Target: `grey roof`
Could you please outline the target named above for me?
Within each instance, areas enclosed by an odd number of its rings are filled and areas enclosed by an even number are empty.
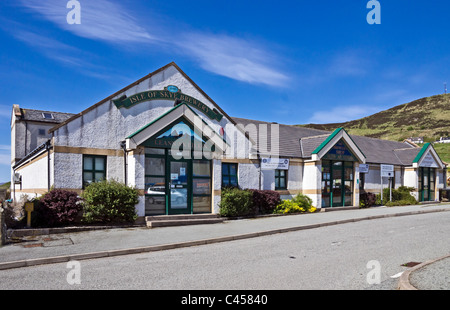
[[[409,148],[405,149],[398,149],[394,150],[395,153],[399,160],[405,165],[410,165],[414,160],[421,150],[421,148]]]
[[[30,109],[26,109],[20,108],[22,117],[23,120],[36,121],[50,123],[58,124],[63,122],[76,114],[68,113],[50,111],[47,111]],[[43,113],[47,113],[51,114],[54,118],[44,118]]]
[[[366,157],[366,163],[389,164],[405,166],[410,166],[418,153],[422,149],[403,142],[384,140],[354,135],[349,135]],[[279,124],[279,155],[285,157],[311,158],[312,152],[325,141],[332,132],[289,125]],[[270,151],[270,124],[274,123],[238,118],[233,118],[237,124],[248,125],[253,123],[258,131],[259,124],[267,124],[268,132],[268,143]],[[258,143],[257,133],[253,132],[249,132],[252,139]]]
[[[279,137],[274,139],[279,143],[279,156],[303,158],[304,156],[300,143],[300,139],[319,135],[324,137],[322,141],[331,133],[326,131],[288,125],[278,124],[279,133]],[[273,155],[271,141],[272,134],[270,125],[277,123],[266,122],[233,117],[233,119],[237,125],[241,124],[247,129],[251,129],[253,124],[257,131],[251,130],[248,131],[250,138],[257,143],[258,150],[261,150],[258,139],[258,130],[260,129],[259,125],[267,125],[267,131],[268,135],[267,142],[267,150]]]
[[[409,144],[401,142],[371,138],[367,137],[351,135],[351,137],[361,150],[365,154],[367,163],[392,164],[395,165],[411,165],[413,161],[404,161],[400,160],[396,154],[395,150],[402,149],[410,149],[417,154],[421,148],[415,148]]]

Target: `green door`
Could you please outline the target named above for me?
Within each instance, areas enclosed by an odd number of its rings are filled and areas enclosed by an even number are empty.
[[[168,182],[169,186],[168,195],[168,214],[191,214],[191,172],[190,170],[191,166],[189,160],[169,160],[169,174],[166,176],[169,178]]]

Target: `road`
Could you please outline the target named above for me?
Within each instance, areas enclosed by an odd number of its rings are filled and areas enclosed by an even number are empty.
[[[121,289],[208,290],[212,289],[223,290],[272,290],[311,289],[315,290],[342,289],[362,290],[367,289],[395,289],[397,279],[392,277],[407,269],[401,265],[411,261],[420,262],[450,254],[450,245],[448,238],[450,231],[450,211],[418,215],[395,217],[350,223],[242,240],[165,251],[80,261],[78,265],[56,264],[22,268],[0,271],[0,290],[14,289]]]

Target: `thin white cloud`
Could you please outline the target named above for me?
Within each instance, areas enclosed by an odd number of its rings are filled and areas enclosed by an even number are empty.
[[[172,34],[171,46],[178,46],[183,55],[197,62],[201,68],[207,71],[236,80],[252,84],[258,84],[274,86],[283,86],[290,79],[287,75],[275,67],[278,58],[263,45],[233,36],[209,34],[201,32],[187,32],[180,29],[174,29],[170,22],[170,17],[165,17],[166,25],[150,26],[148,21],[137,21],[126,9],[116,2],[105,0],[80,1],[81,5],[81,24],[68,25],[66,18],[69,9],[65,7],[66,2],[59,0],[19,0],[23,6],[39,14],[59,27],[78,36],[111,44],[120,44],[128,48],[130,42],[139,42],[157,48],[167,48],[166,33]],[[53,45],[45,41],[37,43],[40,48],[49,50],[46,54],[56,60],[67,64],[78,63],[77,58],[66,53],[54,53],[58,49],[63,49],[67,47],[60,44]],[[169,52],[174,53],[173,49]]]
[[[11,166],[11,155],[9,154],[0,154],[0,165],[4,165]]]
[[[370,106],[353,105],[355,106],[337,106],[330,110],[324,110],[316,111],[309,120],[308,123],[322,124],[331,123],[339,123],[354,120],[371,115],[371,114],[381,111],[378,107]]]
[[[55,0],[21,0],[22,5],[27,8],[39,13],[46,19],[54,23],[60,27],[81,37],[97,40],[107,41],[111,43],[128,42],[135,42],[156,39],[145,30],[145,29],[138,25],[137,21],[118,4],[105,0],[100,0],[80,1],[81,5],[81,24],[67,24],[67,14],[71,11],[66,6],[67,1]]]
[[[276,57],[263,48],[252,42],[242,39],[225,35],[219,35],[200,33],[191,33],[183,36],[184,40],[177,43],[183,48],[183,52],[197,61],[202,68],[210,72],[237,80],[253,84],[262,84],[274,86],[282,86],[285,82],[289,80],[289,77],[280,71],[274,68],[272,64],[277,62]]]

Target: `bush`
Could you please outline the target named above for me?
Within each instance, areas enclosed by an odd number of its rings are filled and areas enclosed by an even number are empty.
[[[74,224],[82,208],[80,201],[81,200],[75,192],[59,189],[53,189],[38,199],[33,199],[34,207],[34,212],[32,212],[32,222],[33,226],[39,226],[54,227]]]
[[[280,214],[297,213],[307,212],[311,212],[311,213],[316,211],[316,208],[312,206],[312,200],[308,196],[300,194],[299,194],[291,200],[284,200],[275,207],[274,213]]]
[[[92,183],[87,186],[83,194],[82,193],[84,211],[83,216],[83,221],[87,223],[118,223],[133,222],[138,218],[135,210],[135,206],[138,202],[138,198],[139,194],[137,188],[129,187],[122,183],[112,180],[102,180],[104,181]]]
[[[364,192],[360,193],[360,208],[366,208],[371,207],[376,204],[376,194],[368,192]]]
[[[220,215],[223,216],[229,217],[244,216],[252,213],[252,209],[253,203],[252,199],[253,195],[253,192],[249,190],[243,190],[236,188],[224,188],[222,191],[221,200],[219,204],[220,210]]]
[[[252,193],[252,202],[253,200],[252,213],[255,214],[269,214],[273,213],[277,205],[281,202],[280,195],[278,192],[270,190],[250,190]]]
[[[402,186],[397,189],[392,189],[392,202],[390,202],[390,188],[383,188],[383,201],[381,201],[381,195],[379,194],[376,195],[376,204],[389,206],[402,205],[412,205],[418,203],[416,199],[409,193],[415,189],[411,187]],[[395,204],[400,202],[402,204]]]

